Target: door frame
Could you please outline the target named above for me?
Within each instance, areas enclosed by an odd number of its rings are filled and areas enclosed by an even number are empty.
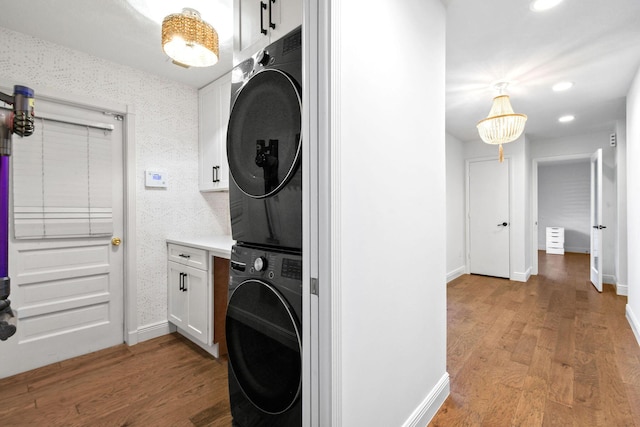
[[[77,94],[71,94],[63,90],[45,87],[38,85],[35,89],[37,98],[49,101],[95,110],[104,111],[123,116],[123,148],[123,213],[124,229],[122,239],[125,244],[121,247],[124,251],[123,258],[124,265],[123,272],[123,332],[124,342],[130,345],[138,344],[137,297],[136,275],[137,267],[135,254],[136,240],[136,184],[135,177],[136,173],[135,140],[135,110],[132,105],[99,99]],[[11,94],[15,81],[0,78],[0,90]],[[35,109],[37,116],[37,99]]]
[[[554,163],[572,160],[583,160],[590,161],[591,157],[593,153],[581,153],[583,154],[562,155],[558,156],[542,157],[532,159],[531,180],[531,219],[532,223],[531,232],[531,257],[532,275],[538,275],[539,270],[538,257],[538,244],[539,246],[538,232],[538,168],[540,164]]]
[[[598,292],[603,292],[603,274],[602,270],[603,264],[603,237],[602,226],[603,220],[602,216],[603,212],[603,152],[602,148],[598,148],[594,154],[590,157],[590,252],[590,278],[591,282]],[[594,263],[597,268],[595,275],[596,280],[594,283]],[[594,239],[597,243],[597,248],[594,248]],[[597,251],[597,263],[594,256]],[[593,217],[597,217],[597,224],[594,224],[596,218]],[[593,231],[596,226],[598,227],[597,231]]]
[[[474,162],[489,161],[498,161],[495,156],[485,156],[465,159],[465,274],[470,274],[470,235],[471,231],[469,222],[470,214],[470,164]],[[513,209],[513,205],[511,202],[513,185],[512,184],[512,170],[513,160],[511,155],[505,155],[504,158],[508,160],[508,200],[509,222],[509,227],[511,227],[512,219],[514,218]],[[511,262],[512,256],[513,243],[512,239],[514,238],[513,234],[510,229],[509,240],[509,279],[512,280],[513,275]]]

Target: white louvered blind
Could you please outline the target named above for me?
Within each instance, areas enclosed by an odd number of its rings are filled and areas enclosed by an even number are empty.
[[[111,131],[91,126],[41,118],[37,118],[34,134],[27,138],[13,138],[12,173],[14,233],[16,239],[29,239],[102,236],[112,234],[111,159]]]

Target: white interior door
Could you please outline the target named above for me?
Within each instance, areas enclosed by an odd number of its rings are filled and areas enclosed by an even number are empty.
[[[12,161],[12,211],[9,271],[11,282],[11,300],[17,316],[17,333],[1,345],[0,378],[122,343],[124,338],[123,321],[123,247],[112,243],[112,237],[123,237],[123,142],[122,121],[102,112],[36,99],[36,132],[29,138],[14,138]]]
[[[598,149],[591,157],[591,231],[590,254],[590,279],[595,288],[600,292],[602,292],[602,231],[605,227],[602,222],[602,149]]]
[[[510,261],[509,254],[510,250],[509,201],[509,159],[505,159],[503,164],[494,160],[470,162],[468,171],[469,207],[469,273],[510,278]]]

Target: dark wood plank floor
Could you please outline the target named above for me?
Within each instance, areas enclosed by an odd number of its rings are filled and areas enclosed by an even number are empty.
[[[227,387],[227,368],[225,360],[217,360],[180,335],[172,334],[131,346],[121,345],[0,380],[0,426],[201,426],[230,427],[231,423]]]
[[[609,285],[601,295],[588,282],[588,257],[580,254],[554,255],[541,254],[539,275],[524,283],[479,276],[463,276],[448,285],[448,371],[451,376],[451,394],[430,425],[435,426],[640,426],[640,349],[624,316],[626,298],[617,296]],[[204,426],[227,427],[231,425],[227,392],[227,367],[225,361],[215,359],[179,335],[168,335],[130,347],[122,345],[0,380],[0,426]]]
[[[448,371],[451,377],[451,394],[429,426],[590,426],[640,426],[640,348],[625,317],[626,297],[616,295],[613,286],[606,285],[603,294],[598,293],[589,282],[589,256],[583,254],[547,255],[543,251],[539,255],[539,275],[524,283],[480,276],[463,276],[448,284]]]

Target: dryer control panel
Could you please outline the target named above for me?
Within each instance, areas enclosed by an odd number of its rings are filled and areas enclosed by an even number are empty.
[[[230,266],[230,287],[233,288],[246,279],[262,279],[297,292],[300,292],[302,284],[302,259],[301,255],[293,253],[278,252],[239,245],[235,245],[232,250]]]
[[[302,256],[294,253],[278,252],[239,245],[235,245],[231,252],[231,276],[237,275],[245,278],[261,278],[279,281],[302,281]]]

